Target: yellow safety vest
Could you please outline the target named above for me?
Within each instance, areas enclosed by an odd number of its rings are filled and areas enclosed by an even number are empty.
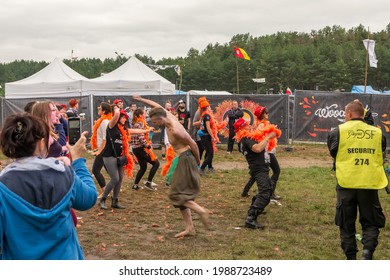
[[[381,189],[387,186],[388,182],[384,169],[383,163],[382,146],[382,131],[378,128],[367,124],[359,120],[351,120],[339,126],[339,133],[340,133],[338,150],[336,158],[336,177],[339,185],[344,188],[363,189]]]

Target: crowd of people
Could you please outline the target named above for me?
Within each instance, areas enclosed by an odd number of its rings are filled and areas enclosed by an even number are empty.
[[[253,125],[243,118],[244,114],[236,100],[232,101],[225,120],[218,122],[214,117],[210,102],[204,97],[198,98],[198,109],[192,118],[183,99],[173,106],[168,100],[163,106],[151,100],[134,95],[129,107],[125,108],[123,100],[117,99],[112,103],[101,102],[97,109],[99,118],[94,122],[90,142],[94,159],[91,174],[87,169],[84,156],[87,132],[83,132],[78,142],[72,146],[67,143],[68,131],[67,117],[80,117],[78,100],[73,98],[69,102],[69,106],[48,101],[30,102],[25,107],[25,113],[11,114],[4,123],[0,137],[0,147],[4,155],[15,160],[0,173],[0,191],[2,195],[0,223],[13,219],[21,222],[21,231],[13,225],[0,224],[0,257],[4,259],[83,259],[82,251],[75,232],[77,220],[74,210],[87,210],[97,204],[102,210],[107,210],[106,200],[111,196],[111,208],[120,209],[127,208],[119,200],[124,175],[134,179],[132,191],[143,189],[155,192],[160,186],[153,181],[160,166],[160,161],[154,150],[151,136],[156,128],[161,129],[161,161],[165,161],[162,174],[167,177],[168,197],[173,206],[179,209],[184,223],[184,230],[176,234],[175,238],[196,234],[191,211],[198,213],[206,229],[210,226],[209,211],[195,202],[201,187],[201,177],[214,172],[213,160],[219,143],[218,132],[224,127],[228,128],[229,134],[226,152],[232,154],[235,143],[247,162],[249,170],[248,182],[243,188],[241,196],[247,198],[251,186],[256,183],[258,192],[252,198],[245,221],[245,227],[252,229],[264,229],[265,225],[257,220],[271,201],[278,201],[282,198],[275,191],[281,170],[276,156],[277,140],[281,135],[281,130],[269,121],[269,111],[267,107],[258,105],[252,113],[255,117]],[[346,128],[342,125],[330,134],[328,144],[330,152],[336,163],[337,191],[338,202],[335,222],[340,228],[341,245],[348,259],[356,259],[355,223],[357,206],[360,210],[363,230],[363,259],[371,259],[378,243],[379,228],[384,226],[385,218],[381,210],[377,192],[388,181],[380,168],[380,154],[370,155],[367,161],[373,164],[361,163],[366,168],[357,179],[353,179],[356,169],[350,166],[351,160],[343,149],[361,145],[357,139],[346,139],[346,129],[365,129],[361,102],[355,101],[346,106]],[[24,250],[19,245],[23,234],[32,230],[51,245],[29,250],[30,238],[23,240]],[[362,144],[368,146],[374,143],[376,152],[387,146],[379,130],[376,129],[373,137]],[[63,231],[59,234],[69,234],[56,243],[51,240],[55,230]],[[24,205],[23,207],[3,209],[7,204]],[[147,170],[148,163],[151,167],[145,181],[140,183]],[[370,176],[365,176],[371,172],[381,178],[380,182]],[[148,114],[144,106],[136,107],[141,103],[151,108]],[[108,183],[102,172],[103,168],[109,179]],[[60,250],[70,250],[67,254],[60,254]],[[137,163],[138,169],[134,177],[133,172]],[[32,214],[33,222],[25,218]],[[58,178],[64,178],[58,186]],[[98,184],[95,188],[93,176]],[[47,176],[41,176],[44,171]]]

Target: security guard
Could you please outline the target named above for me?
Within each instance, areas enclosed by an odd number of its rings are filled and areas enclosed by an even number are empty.
[[[383,137],[381,129],[365,123],[363,119],[364,115],[364,110],[363,105],[359,100],[354,100],[345,107],[345,118],[346,122],[330,132],[327,143],[330,154],[335,159],[335,165],[337,184],[336,188],[337,196],[337,203],[335,221],[340,230],[341,246],[348,260],[356,259],[356,254],[358,251],[356,239],[356,229],[355,225],[357,216],[357,209],[359,209],[359,221],[362,227],[363,238],[362,236],[363,250],[361,259],[372,259],[375,250],[378,244],[379,228],[385,227],[385,219],[378,196],[378,190],[386,187],[388,183],[383,166],[383,153],[386,148],[386,138]]]

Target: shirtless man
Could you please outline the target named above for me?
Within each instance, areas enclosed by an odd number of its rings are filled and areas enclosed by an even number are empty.
[[[160,105],[154,101],[137,96],[132,96],[136,100],[146,104],[153,108],[150,112],[149,116],[154,126],[165,127],[169,141],[179,159],[179,162],[175,170],[173,175],[169,194],[169,198],[174,206],[180,209],[182,214],[185,226],[185,230],[175,235],[175,237],[183,237],[190,234],[195,234],[195,231],[191,214],[191,210],[199,214],[204,225],[208,230],[209,224],[209,216],[208,211],[199,205],[194,201],[199,192],[201,183],[199,173],[197,167],[200,163],[199,153],[198,148],[195,142],[180,123],[177,118],[172,113],[168,112]]]

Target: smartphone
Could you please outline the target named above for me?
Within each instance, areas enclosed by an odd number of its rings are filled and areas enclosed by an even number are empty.
[[[70,145],[73,145],[80,139],[81,135],[81,119],[78,117],[71,117],[69,118],[68,119],[68,141]]]

